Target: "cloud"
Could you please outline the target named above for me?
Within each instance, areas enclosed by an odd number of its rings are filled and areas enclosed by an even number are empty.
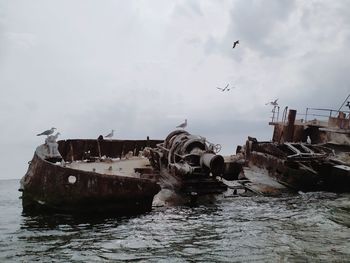
[[[242,1],[176,1],[169,4],[162,1],[62,1],[27,1],[23,2],[9,1],[0,3],[0,120],[3,125],[0,134],[0,155],[12,156],[0,162],[0,167],[15,167],[12,175],[0,170],[0,177],[20,177],[25,171],[27,162],[42,139],[34,135],[53,126],[59,128],[63,138],[94,138],[115,128],[117,138],[163,138],[178,124],[187,118],[189,122],[189,131],[206,137],[215,143],[221,143],[226,154],[233,153],[237,144],[243,144],[247,135],[269,140],[272,130],[267,124],[271,115],[271,109],[265,102],[278,98],[281,108],[288,106],[301,112],[309,106],[338,108],[350,91],[347,86],[350,59],[347,50],[349,39],[350,10],[348,1]],[[219,92],[216,87],[228,84],[235,89],[225,93]],[[237,49],[232,50],[232,42],[239,39],[240,43]]]
[[[268,56],[278,56],[285,51],[285,46],[281,45],[281,41],[277,44],[274,43],[274,32],[281,25],[287,22],[290,16],[295,9],[295,1],[285,0],[281,1],[277,0],[269,1],[267,4],[266,1],[255,1],[236,1],[230,12],[231,22],[225,40],[234,40],[239,39],[242,45],[263,55]]]

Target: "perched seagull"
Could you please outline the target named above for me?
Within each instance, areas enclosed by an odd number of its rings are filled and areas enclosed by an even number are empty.
[[[307,136],[307,141],[306,139],[307,144],[311,144],[312,142],[310,136]]]
[[[267,103],[264,105],[269,105],[278,106],[278,102],[277,104],[278,98],[275,100]]]
[[[181,125],[176,126],[176,128],[183,128],[184,129],[187,125],[187,119],[185,119],[185,122],[180,124]]]
[[[222,88],[218,87],[216,88],[222,91],[222,92],[227,91],[229,91],[231,89],[227,87],[230,85],[228,84],[224,87],[226,88]]]
[[[60,134],[58,131],[55,135],[51,135],[46,138],[46,143],[52,143],[56,142],[57,139]]]
[[[239,40],[238,40],[233,43],[233,47],[231,48],[233,48],[237,47],[235,46],[239,44]]]
[[[110,133],[103,137],[108,138],[112,138],[114,134],[114,130],[112,129]]]
[[[58,131],[54,136],[54,139],[57,140],[58,136],[61,135]]]
[[[47,130],[39,134],[36,135],[38,136],[45,135],[49,136],[49,135],[53,134],[53,132],[57,129],[53,127],[49,130]]]

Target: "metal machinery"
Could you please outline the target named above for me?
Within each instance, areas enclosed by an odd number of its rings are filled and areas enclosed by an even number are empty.
[[[186,130],[175,130],[169,134],[163,143],[158,144],[156,148],[150,149],[149,158],[154,169],[159,171],[161,176],[165,173],[177,178],[179,185],[176,190],[193,195],[207,194],[212,193],[221,193],[227,189],[226,185],[216,179],[216,176],[222,176],[225,169],[225,164],[224,159],[221,155],[215,154],[221,149],[221,145],[215,145],[206,141],[204,137],[189,134]]]

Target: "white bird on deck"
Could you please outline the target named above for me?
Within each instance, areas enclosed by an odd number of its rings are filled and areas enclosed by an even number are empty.
[[[183,130],[186,126],[187,128],[187,119],[185,119],[185,122],[180,124],[181,125],[176,126],[176,128],[183,128]]]
[[[306,139],[307,144],[311,144],[312,142],[310,136],[307,136],[307,141]]]
[[[49,136],[49,135],[53,134],[53,132],[57,129],[53,127],[49,130],[47,130],[39,134],[36,135],[38,136],[45,135]]]
[[[110,133],[103,137],[108,138],[112,138],[114,135],[114,130],[112,129]]]
[[[56,141],[59,135],[61,135],[58,131],[54,136],[53,134],[53,139]]]
[[[58,137],[60,134],[58,131],[55,135],[51,135],[46,138],[45,142],[48,143],[54,143],[56,142]]]
[[[278,102],[277,104],[278,98],[275,100],[264,104],[267,105],[278,106]]]

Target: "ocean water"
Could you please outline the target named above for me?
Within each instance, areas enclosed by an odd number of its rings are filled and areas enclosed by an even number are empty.
[[[52,215],[30,216],[22,214],[19,186],[19,180],[0,180],[0,262],[350,262],[350,195],[321,192],[309,193],[300,193],[294,196],[277,198],[263,197],[229,197],[219,196],[212,202],[191,207],[183,206],[154,207],[152,212],[138,216],[115,218],[74,218],[70,216],[58,214]]]

